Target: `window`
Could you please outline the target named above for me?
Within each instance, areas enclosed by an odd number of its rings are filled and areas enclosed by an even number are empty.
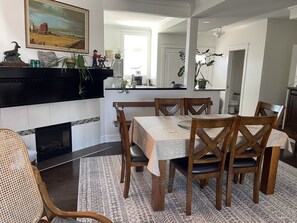
[[[123,36],[124,59],[124,76],[139,75],[145,76],[149,74],[150,54],[150,35],[147,33],[124,33]]]

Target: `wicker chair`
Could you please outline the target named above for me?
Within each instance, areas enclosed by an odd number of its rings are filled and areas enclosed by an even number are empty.
[[[61,210],[54,205],[50,199],[45,185],[40,176],[38,169],[31,165],[26,147],[21,137],[14,131],[7,129],[0,129],[0,193],[1,206],[0,211],[0,222],[39,222],[41,219],[47,222],[78,222],[73,219],[76,218],[90,218],[106,223],[111,222],[109,219],[102,215],[97,214],[93,212],[66,212]]]

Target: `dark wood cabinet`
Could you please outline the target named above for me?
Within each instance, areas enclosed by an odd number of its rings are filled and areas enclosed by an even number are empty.
[[[297,140],[297,88],[292,87],[288,87],[289,91],[288,99],[287,104],[286,114],[285,125],[284,131],[289,135],[289,137],[295,140]]]

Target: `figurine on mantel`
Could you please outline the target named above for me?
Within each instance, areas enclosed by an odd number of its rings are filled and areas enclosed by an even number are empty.
[[[101,68],[105,68],[106,66],[105,67],[106,56],[103,56],[99,55],[98,60],[99,64],[97,65]]]
[[[97,67],[97,59],[99,56],[97,52],[99,52],[95,49],[93,52],[93,57],[92,55],[93,60],[92,65],[93,67]]]
[[[94,67],[105,68],[106,66],[105,67],[106,56],[100,56],[102,55],[97,53],[99,52],[95,49],[93,52],[93,57],[92,55],[93,61],[92,66]],[[98,60],[98,64],[97,62]]]
[[[15,43],[15,46],[13,50],[6,51],[4,52],[5,58],[4,56],[4,61],[0,63],[0,66],[21,66],[19,67],[25,66],[29,66],[29,64],[25,63],[21,60],[20,55],[18,52],[18,49],[21,48],[17,42],[16,41],[12,41],[12,43]]]

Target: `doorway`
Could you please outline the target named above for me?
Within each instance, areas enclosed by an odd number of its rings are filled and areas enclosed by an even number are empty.
[[[241,106],[240,106],[243,101],[243,92],[244,80],[245,68],[247,53],[247,48],[248,47],[244,48],[233,49],[229,51],[228,71],[227,78],[227,82],[225,100],[225,107],[224,111],[225,113],[234,114],[240,114],[241,112]]]
[[[162,68],[163,69],[161,73],[163,73],[161,81],[161,86],[164,87],[172,87],[172,81],[173,81],[177,84],[184,84],[184,76],[180,77],[179,78],[177,74],[181,66],[184,65],[180,58],[179,53],[181,51],[185,49],[183,48],[175,48],[167,47],[163,49],[164,55],[164,62],[161,64],[164,64]]]

